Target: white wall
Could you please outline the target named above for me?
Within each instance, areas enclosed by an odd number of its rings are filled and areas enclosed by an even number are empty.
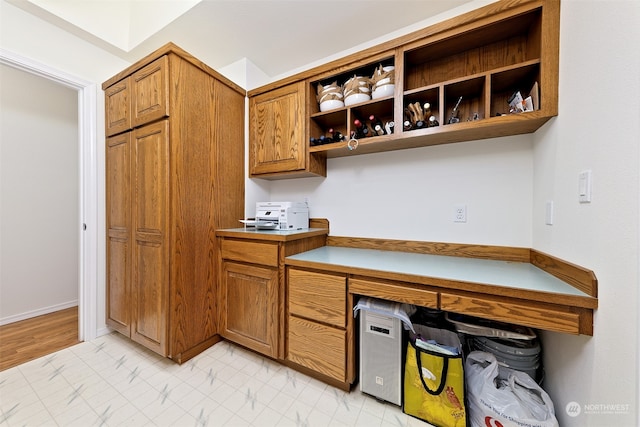
[[[599,306],[595,314],[593,338],[549,333],[544,335],[547,371],[547,387],[553,396],[563,426],[638,426],[639,378],[639,282],[640,118],[640,1],[566,1],[561,4],[560,116],[535,134],[534,147],[534,204],[533,241],[535,247],[593,270],[599,281]],[[592,169],[593,179],[592,203],[583,205],[578,202],[578,172]],[[553,226],[545,226],[542,218],[545,200],[554,200],[556,221]],[[575,417],[568,417],[565,408],[571,402],[579,403],[583,413]],[[612,413],[601,405],[619,405]]]
[[[0,64],[0,186],[0,323],[7,323],[77,305],[79,276],[79,192],[78,111],[77,92],[40,77]]]
[[[434,241],[476,243],[531,247],[531,211],[532,172],[531,135],[505,138],[334,159],[328,161],[327,178],[317,178],[277,181],[271,184],[271,200],[302,200],[308,196],[311,217],[325,217],[330,219],[331,235]],[[467,207],[467,223],[453,223],[454,207],[464,203]]]

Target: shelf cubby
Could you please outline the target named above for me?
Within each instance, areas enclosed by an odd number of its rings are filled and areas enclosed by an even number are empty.
[[[559,4],[556,0],[501,0],[415,32],[361,51],[252,91],[249,98],[298,82],[305,88],[298,93],[306,105],[300,131],[307,147],[296,152],[307,158],[301,173],[293,174],[284,169],[282,177],[305,176],[326,172],[326,158],[349,156],[515,135],[534,132],[558,112]],[[321,113],[316,97],[318,85],[343,84],[354,75],[370,77],[379,65],[395,67],[395,93],[385,98],[371,100]],[[319,137],[333,128],[348,137],[353,129],[353,121],[357,118],[366,124],[371,113],[385,122],[394,120],[394,134],[361,138],[356,149],[349,150],[346,142],[309,147],[309,137]],[[403,131],[404,108],[417,102],[422,106],[427,101],[440,126]],[[509,112],[508,100],[518,90],[525,99],[533,90],[537,95],[536,109],[531,112],[495,117]],[[448,124],[453,108],[461,97],[456,123]],[[270,172],[268,178],[279,178],[276,172]]]

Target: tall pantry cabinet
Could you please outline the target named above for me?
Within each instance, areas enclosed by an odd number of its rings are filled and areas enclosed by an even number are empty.
[[[235,226],[244,215],[244,112],[245,91],[175,45],[169,43],[105,82],[106,175],[107,267],[107,325],[157,353],[182,363],[218,341],[216,302],[216,247],[215,229]]]

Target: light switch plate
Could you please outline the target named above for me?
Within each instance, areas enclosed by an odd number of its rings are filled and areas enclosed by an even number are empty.
[[[579,173],[578,197],[580,203],[591,203],[591,170],[586,170]]]

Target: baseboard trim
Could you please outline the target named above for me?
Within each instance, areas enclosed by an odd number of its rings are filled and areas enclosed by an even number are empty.
[[[0,326],[16,322],[51,313],[65,309],[73,307],[78,306],[78,300],[74,300],[69,302],[63,303],[26,312],[2,318],[0,318]]]

